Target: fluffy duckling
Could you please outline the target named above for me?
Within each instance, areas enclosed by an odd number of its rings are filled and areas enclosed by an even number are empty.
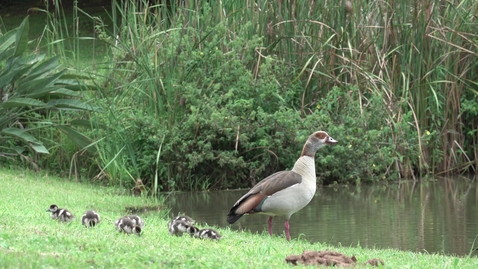
[[[173,219],[172,222],[179,221],[183,221],[187,223],[188,224],[193,225],[195,224],[195,220],[190,217],[185,215],[180,215],[182,216],[178,216]]]
[[[194,236],[198,238],[205,239],[218,240],[222,238],[222,237],[218,232],[213,229],[209,228],[205,228],[194,233]]]
[[[182,236],[184,232],[185,233],[189,233],[191,236],[200,231],[199,230],[199,229],[193,225],[185,221],[181,220],[175,220],[177,221],[171,220],[168,224],[169,231],[171,235]]]
[[[122,217],[115,222],[115,225],[117,229],[119,232],[123,232],[129,234],[135,234],[139,236],[141,236],[141,233],[142,231],[140,226],[136,225],[134,221],[127,217]]]
[[[82,224],[87,227],[95,227],[100,221],[100,215],[94,211],[93,210],[89,210],[85,212],[85,213],[82,217]]]
[[[55,204],[52,204],[49,209],[46,210],[46,212],[51,212],[50,216],[52,219],[56,219],[62,222],[67,222],[71,221],[74,217],[74,216],[69,210],[60,208]]]
[[[140,216],[136,215],[128,215],[130,216],[126,216],[130,219],[138,226],[141,228],[143,228],[145,225],[145,223]]]
[[[119,221],[124,218],[127,218],[131,220],[135,225],[141,227],[139,228],[143,228],[145,226],[145,222],[142,219],[142,218],[137,215],[127,215],[129,216],[124,216],[119,219],[116,221],[114,222],[115,226],[118,226]]]
[[[168,224],[168,228],[171,235],[182,236],[183,233],[187,232],[191,234],[191,235],[198,231],[198,229],[194,226],[193,226],[195,222],[191,217],[184,215],[180,215],[171,220]]]
[[[177,225],[175,226],[180,226],[184,224],[185,223],[190,226],[193,225],[196,221],[192,219],[192,218],[185,215],[181,216],[178,216],[173,219],[169,222],[168,223],[169,232],[172,236],[174,234],[177,227],[173,227],[173,225],[174,223],[179,221],[184,222]],[[182,232],[181,234],[178,235],[182,235]],[[179,229],[181,229],[180,227]]]

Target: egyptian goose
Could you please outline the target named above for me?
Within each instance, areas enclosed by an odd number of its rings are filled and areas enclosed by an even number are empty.
[[[222,236],[216,231],[213,229],[209,228],[205,228],[194,233],[194,236],[198,238],[205,239],[217,240],[221,239]]]
[[[171,221],[173,222],[178,221],[180,220],[185,222],[191,225],[193,225],[195,222],[195,220],[188,216],[184,215],[181,215],[176,217]]]
[[[199,229],[194,226],[195,221],[191,218],[189,216],[183,215],[182,216],[178,216],[173,219],[169,222],[168,223],[168,228],[171,235],[182,236],[182,234],[186,232],[192,235],[199,231]]]
[[[137,215],[127,215],[129,216],[124,216],[115,221],[114,225],[117,226],[118,226],[119,221],[124,218],[127,218],[131,220],[135,225],[141,227],[139,228],[143,228],[145,226],[145,222],[142,219],[142,218]]]
[[[193,225],[185,221],[181,220],[178,220],[174,221],[170,221],[168,224],[169,231],[171,235],[182,236],[184,232],[185,233],[189,233],[192,236],[198,232],[199,232],[199,229]]]
[[[127,234],[135,234],[139,236],[141,236],[141,234],[142,230],[140,226],[136,225],[136,224],[134,221],[127,217],[122,217],[115,222],[115,225],[117,229],[119,232],[123,232]]]
[[[285,216],[284,226],[287,240],[290,241],[290,229],[289,220],[291,215],[305,207],[311,201],[315,194],[316,190],[315,155],[317,150],[329,144],[334,144],[338,143],[324,131],[318,131],[310,135],[303,147],[301,154],[291,171],[283,171],[277,172],[269,176],[258,183],[248,192],[239,199],[234,205],[227,216],[228,223],[232,224],[245,214],[252,214],[256,213],[269,215],[268,222],[268,232],[272,236],[272,218],[275,216]]]
[[[69,210],[60,208],[55,204],[52,204],[49,209],[46,210],[46,212],[51,212],[50,216],[52,219],[56,219],[62,222],[68,222],[74,218],[74,216]]]
[[[96,212],[92,210],[89,210],[85,212],[82,217],[82,224],[88,228],[89,227],[95,227],[100,221],[100,215]]]
[[[145,223],[140,216],[136,215],[128,215],[130,216],[125,216],[128,218],[132,220],[135,224],[141,228],[143,228],[145,225]]]

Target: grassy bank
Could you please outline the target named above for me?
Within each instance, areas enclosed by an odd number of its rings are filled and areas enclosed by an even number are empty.
[[[2,169],[0,173],[0,203],[1,207],[0,234],[0,268],[47,268],[51,267],[66,268],[94,267],[139,268],[143,267],[168,268],[287,268],[292,266],[285,263],[285,257],[294,254],[300,254],[305,250],[331,250],[338,251],[348,256],[354,255],[360,264],[372,258],[379,258],[385,262],[384,268],[476,268],[478,262],[476,258],[421,254],[401,251],[339,247],[333,247],[323,243],[311,244],[305,241],[294,239],[289,243],[282,237],[271,237],[267,235],[256,235],[245,232],[241,233],[227,229],[218,229],[223,236],[223,240],[216,242],[185,237],[171,237],[167,230],[167,210],[142,215],[147,223],[142,237],[129,236],[116,232],[112,222],[118,217],[126,213],[124,207],[137,207],[147,205],[161,206],[161,202],[145,198],[126,195],[121,190],[77,183],[43,174],[24,171],[14,171]],[[46,210],[53,202],[70,209],[77,217],[72,223],[62,224],[50,219]],[[80,224],[81,213],[92,208],[96,210],[102,215],[102,223],[94,229],[83,228]]]

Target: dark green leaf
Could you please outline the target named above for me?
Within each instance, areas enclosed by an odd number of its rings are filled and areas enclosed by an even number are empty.
[[[68,74],[65,74],[59,79],[64,80],[75,80],[73,81],[82,80],[89,80],[93,78],[87,76],[75,74],[66,73]]]
[[[25,147],[21,146],[15,146],[11,148],[17,153],[18,154],[19,154],[23,153],[26,149]]]
[[[12,79],[12,81],[16,83],[17,85],[20,84],[21,78],[25,76],[27,76],[26,75],[34,65],[34,63],[28,63],[22,59],[19,59],[15,64],[15,65],[13,68],[18,71]]]
[[[9,84],[10,84],[13,78],[20,70],[21,69],[17,69],[15,70],[6,70],[4,73],[0,74],[0,88],[3,88]]]
[[[42,89],[38,89],[34,92],[27,94],[22,95],[29,98],[36,98],[34,99],[41,98],[46,98],[50,95],[51,91],[55,90],[57,88],[53,86],[49,87],[46,87]]]
[[[26,49],[28,45],[28,41],[29,23],[28,17],[26,17],[18,28],[16,33],[15,42],[15,47],[14,56],[18,56],[22,54]]]
[[[51,87],[46,87],[42,89],[39,89],[31,93],[23,95],[26,97],[33,98],[44,98],[48,97],[54,99],[58,98],[59,96],[76,97],[81,96],[77,92],[69,90],[65,88],[53,86],[49,86]]]
[[[35,99],[29,98],[12,98],[5,102],[1,105],[1,108],[24,107],[35,106],[46,106],[46,103],[43,102]]]
[[[33,136],[23,129],[22,129],[11,127],[12,128],[7,128],[2,130],[1,132],[4,134],[16,137],[28,142],[39,144],[41,144],[42,143]]]
[[[96,148],[92,146],[92,142],[91,139],[82,134],[66,125],[60,125],[56,127],[58,128],[63,132],[72,140],[82,149],[86,149],[88,151],[92,153],[96,153]]]
[[[66,70],[57,73],[53,75],[43,78],[27,81],[24,83],[18,86],[17,91],[22,94],[35,94],[35,91],[39,90],[40,91],[44,89],[46,87],[54,85],[56,81]]]
[[[82,110],[84,110],[93,111],[98,109],[93,106],[85,103],[79,100],[71,99],[56,99],[49,102],[48,105],[58,108],[69,109]]]
[[[81,95],[75,91],[70,90],[65,88],[55,88],[49,92],[52,94],[57,95],[58,95],[66,96],[77,97]]]
[[[55,56],[46,60],[40,64],[35,67],[36,68],[32,69],[29,75],[30,76],[34,78],[35,77],[42,74],[48,74],[50,71],[54,70],[60,66],[59,61],[60,57],[59,56]]]
[[[79,84],[78,83],[74,84],[62,85],[64,87],[70,90],[77,91],[81,91],[94,90],[94,91],[98,90],[98,87],[84,84]]]
[[[0,37],[0,55],[1,55],[14,43],[15,39],[15,35],[16,31],[14,30],[12,30],[1,36]],[[1,57],[0,60],[2,59]],[[10,56],[9,54],[8,56]],[[5,58],[7,58],[6,56]]]
[[[32,143],[34,142],[30,143],[30,146],[38,153],[49,154],[49,151],[42,145],[44,144],[38,143]]]

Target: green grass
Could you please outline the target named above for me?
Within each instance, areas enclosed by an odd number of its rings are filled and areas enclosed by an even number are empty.
[[[304,250],[336,250],[348,256],[355,255],[360,263],[372,258],[379,258],[385,262],[385,268],[477,268],[478,262],[477,258],[422,254],[389,249],[381,250],[330,246],[325,243],[310,243],[297,239],[287,242],[284,238],[233,231],[229,229],[218,229],[223,236],[222,240],[218,242],[195,239],[188,236],[178,237],[171,237],[167,230],[167,210],[142,216],[146,223],[142,237],[130,236],[116,232],[112,222],[125,213],[124,208],[130,206],[155,205],[161,203],[147,198],[124,195],[125,191],[112,188],[79,183],[38,173],[0,169],[0,268],[78,268],[83,267],[106,268],[142,268],[146,267],[161,268],[291,268],[284,260],[287,255],[300,254]],[[52,202],[67,208],[76,214],[76,219],[67,225],[50,219],[46,210]],[[81,214],[88,209],[95,209],[102,215],[102,222],[96,228],[86,229],[80,225]]]

